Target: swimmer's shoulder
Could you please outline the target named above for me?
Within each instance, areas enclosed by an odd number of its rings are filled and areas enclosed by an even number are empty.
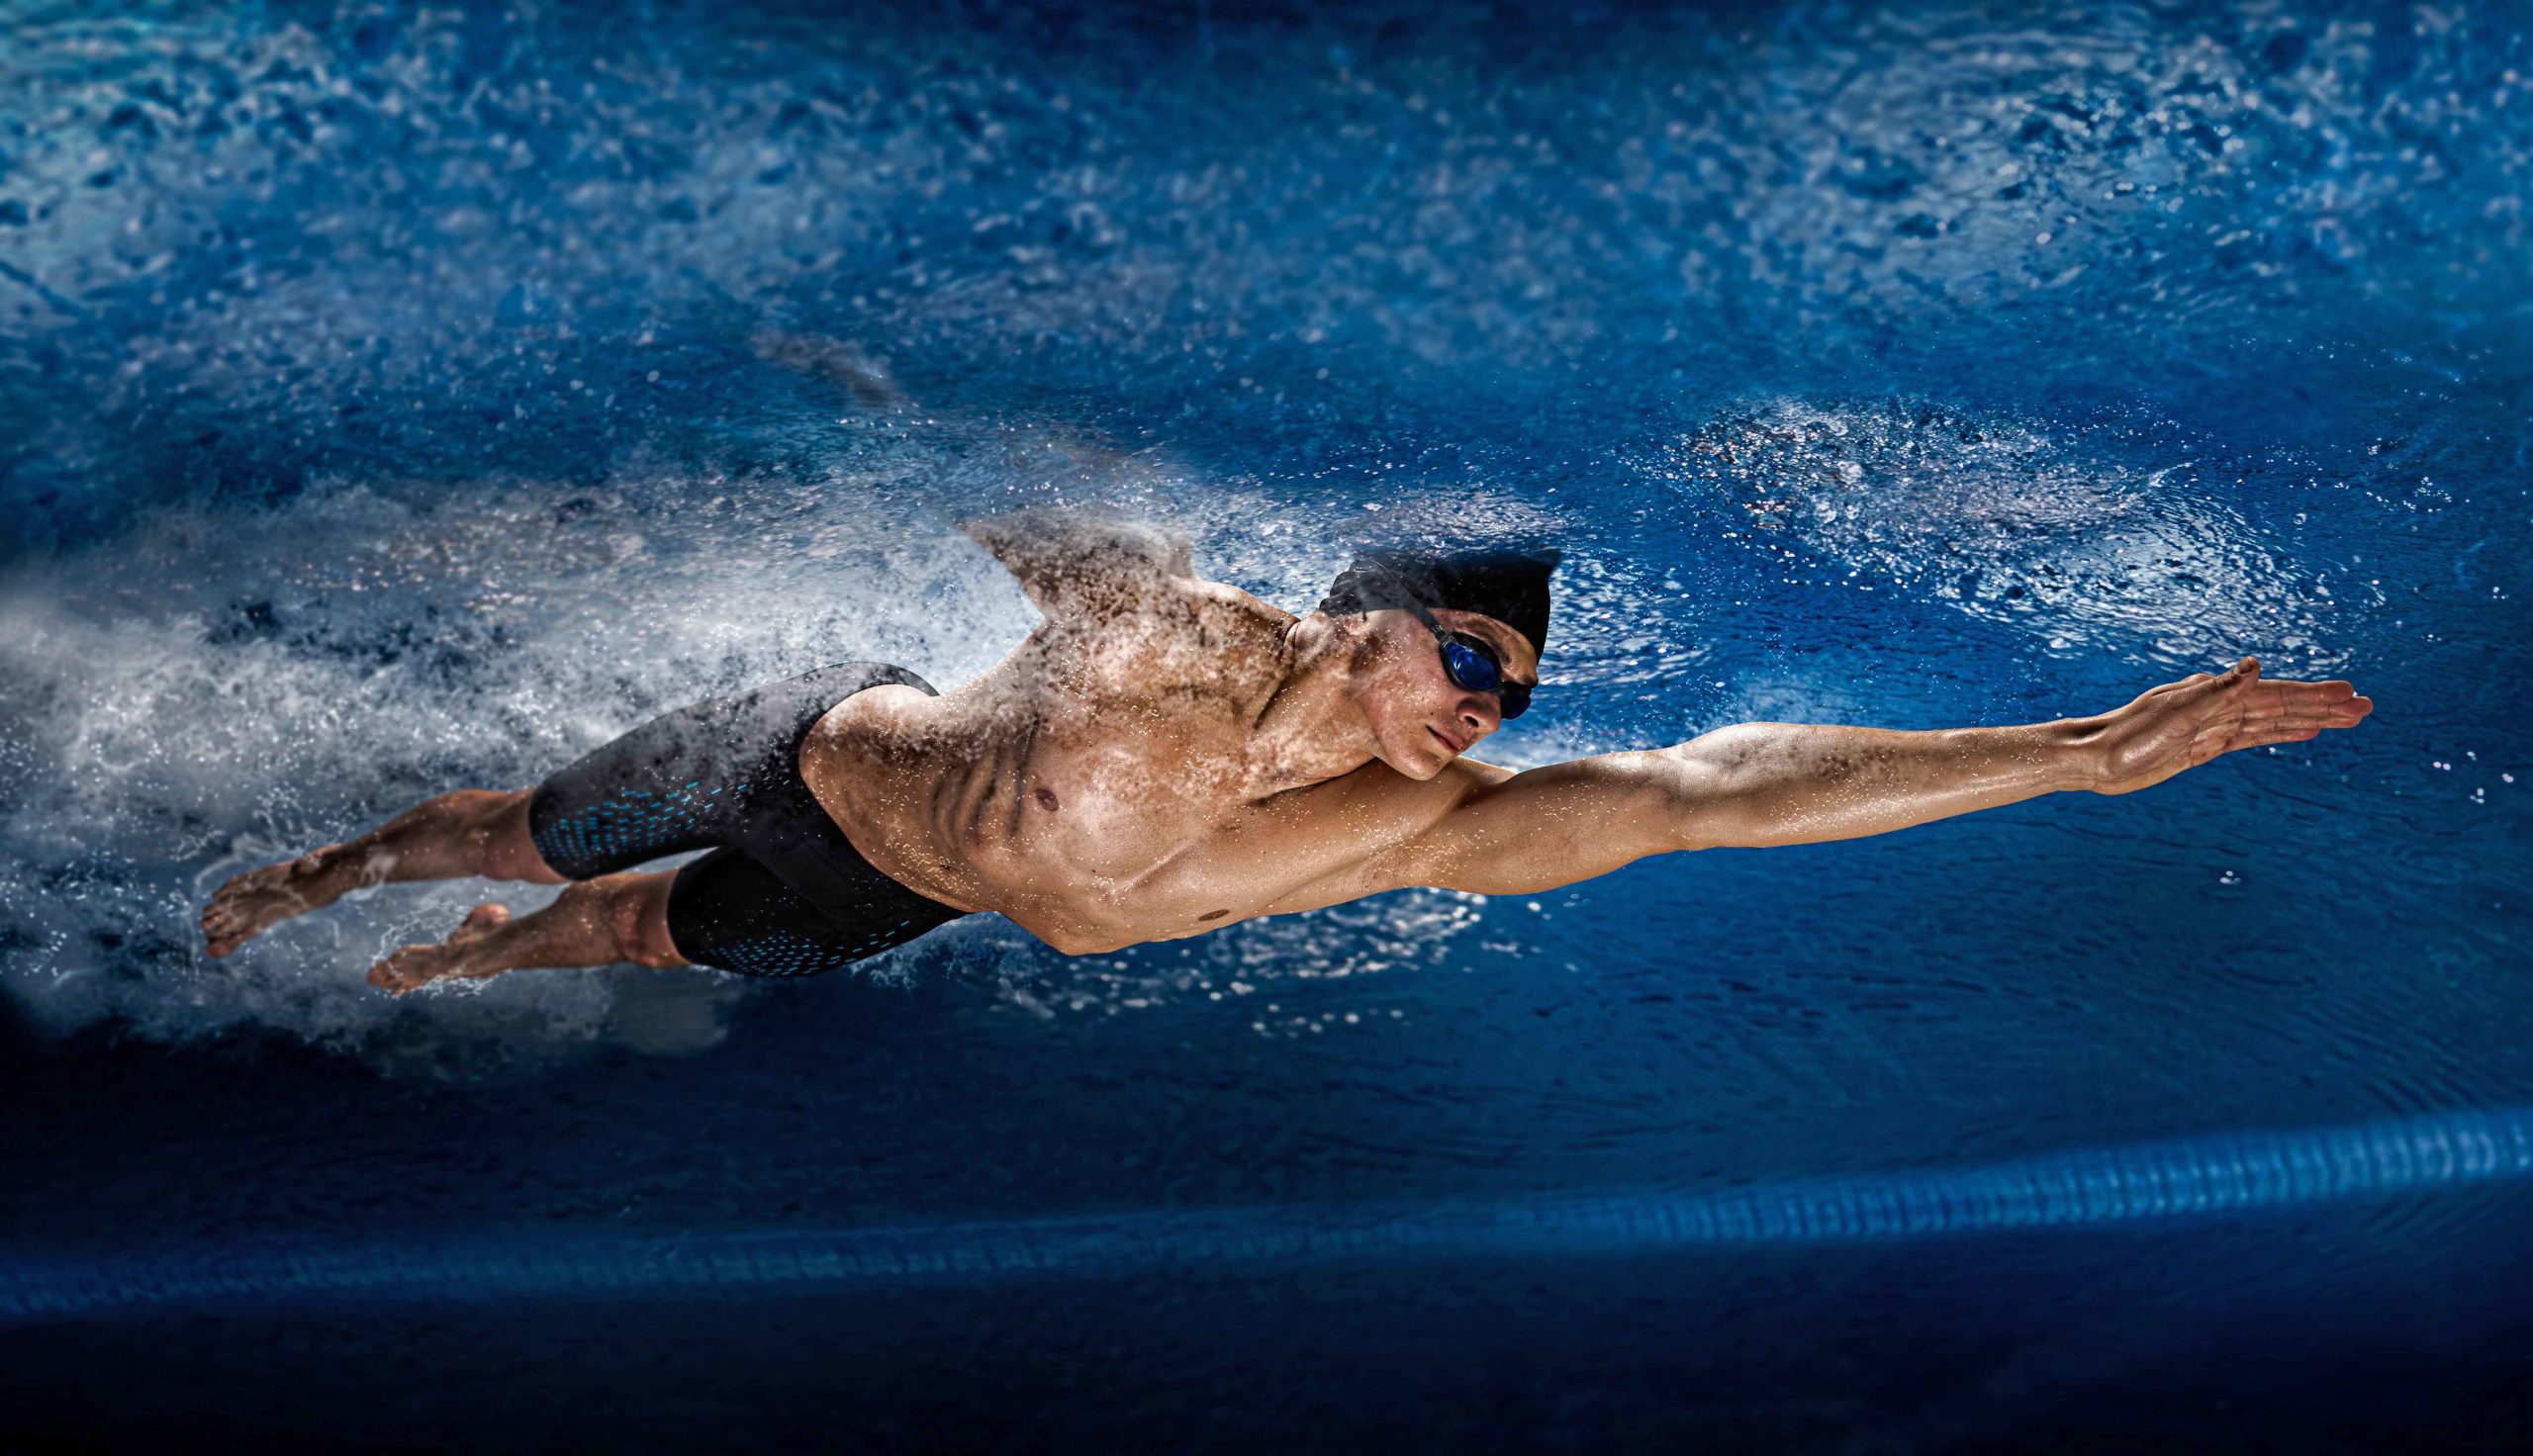
[[[1266,602],[1239,588],[1191,577],[1173,586],[1213,627],[1264,634],[1278,639],[1298,619],[1294,614]]]
[[[949,694],[935,694],[905,683],[877,683],[837,702],[816,720],[802,742],[802,765],[831,765],[855,754],[895,759],[918,749],[937,734],[944,698],[974,684],[951,688]]]

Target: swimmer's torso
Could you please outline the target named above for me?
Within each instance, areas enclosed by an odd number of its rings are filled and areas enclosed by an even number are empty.
[[[1084,626],[1049,621],[987,675],[937,697],[897,685],[863,691],[832,710],[804,743],[800,767],[813,791],[872,864],[915,890],[963,909],[1001,913],[1058,949],[1077,954],[1198,934],[1244,918],[1347,897],[1330,881],[1407,829],[1415,785],[1376,761],[1336,779],[1275,791],[1254,759],[1255,730],[1281,681],[1280,639],[1293,618],[1231,588],[1193,582],[1157,595],[1135,616]]]

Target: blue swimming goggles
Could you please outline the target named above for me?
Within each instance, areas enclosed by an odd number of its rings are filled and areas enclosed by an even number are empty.
[[[1410,602],[1407,607],[1436,637],[1442,664],[1452,682],[1465,690],[1494,694],[1500,700],[1499,718],[1505,722],[1519,717],[1529,708],[1534,685],[1506,681],[1501,664],[1492,648],[1478,639],[1443,628],[1424,606]]]

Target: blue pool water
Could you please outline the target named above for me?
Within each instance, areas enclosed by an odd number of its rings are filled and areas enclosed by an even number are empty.
[[[2509,6],[1278,6],[196,5],[0,8],[0,1418],[13,1442],[542,1448],[2019,1449],[2077,1441],[2359,1450],[2425,1438],[2496,1447],[2533,1420],[2533,876],[2527,876],[2527,407],[2533,404],[2533,39]],[[791,984],[622,966],[384,998],[360,979],[383,949],[442,934],[491,890],[461,882],[369,891],[215,963],[190,929],[211,886],[456,785],[520,785],[660,709],[854,657],[960,682],[1028,630],[1028,605],[953,525],[977,511],[1105,501],[1182,525],[1210,574],[1300,608],[1361,542],[1552,535],[1567,555],[1539,706],[1483,752],[1525,767],[1762,719],[1931,727],[2075,715],[2252,652],[2272,677],[2351,679],[2378,706],[2358,731],[2230,758],[2136,796],[2056,796],[1865,842],[1675,857],[1537,898],[1412,892],[1113,956],[1061,958],[999,920],[965,921],[856,972]]]

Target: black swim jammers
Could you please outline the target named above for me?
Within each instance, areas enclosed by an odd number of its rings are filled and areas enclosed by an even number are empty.
[[[860,855],[807,787],[798,770],[799,747],[824,712],[856,692],[888,682],[936,691],[913,673],[881,663],[837,664],[745,693],[689,705],[632,730],[548,777],[533,793],[528,814],[533,843],[549,867],[575,881],[613,872],[659,858],[708,847],[712,852],[679,869],[666,911],[670,939],[688,960],[748,974],[791,977],[832,970],[918,937],[966,913],[917,893],[879,871]]]

